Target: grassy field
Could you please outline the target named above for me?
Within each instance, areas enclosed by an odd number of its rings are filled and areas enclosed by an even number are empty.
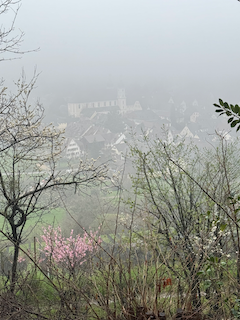
[[[56,208],[49,210],[49,212],[41,216],[37,216],[29,217],[27,220],[25,229],[26,228],[27,229],[31,227],[34,228],[37,224],[38,226],[38,228],[42,226],[51,225],[57,225],[61,224],[62,221],[65,214],[65,210],[63,208],[59,207],[60,208]],[[5,219],[3,216],[0,216],[0,225],[2,226],[5,222],[4,223]]]

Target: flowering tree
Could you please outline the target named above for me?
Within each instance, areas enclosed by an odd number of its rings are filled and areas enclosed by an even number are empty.
[[[222,282],[225,265],[238,254],[238,244],[240,240],[238,226],[235,222],[239,220],[239,208],[237,202],[235,209],[229,198],[239,190],[239,158],[237,152],[236,142],[228,144],[223,137],[219,136],[219,145],[213,149],[200,150],[193,144],[187,144],[183,141],[178,140],[168,145],[159,139],[152,141],[147,135],[134,140],[130,148],[134,166],[137,173],[132,179],[137,199],[134,210],[151,228],[156,235],[159,258],[173,274],[185,284],[189,284],[189,294],[192,305],[196,308],[200,308],[202,304],[202,291],[204,287],[206,297],[211,300],[211,305],[220,308],[219,302],[222,292]],[[240,256],[235,271],[238,281],[240,273]],[[164,258],[167,254],[171,255],[170,259]],[[179,292],[183,290],[179,283]],[[179,268],[182,270],[180,275]]]
[[[64,196],[66,191],[74,192],[88,188],[92,186],[101,185],[107,180],[107,174],[108,170],[106,164],[96,165],[95,160],[80,159],[78,165],[75,166],[73,171],[69,173],[59,167],[59,161],[63,155],[64,147],[64,132],[57,129],[52,125],[44,124],[44,109],[38,101],[34,106],[29,105],[29,96],[35,85],[36,81],[36,75],[28,84],[24,77],[17,82],[17,92],[14,94],[8,94],[6,88],[0,86],[0,199],[0,214],[3,218],[3,224],[0,229],[0,233],[14,244],[14,251],[10,282],[10,286],[11,292],[14,292],[17,278],[17,267],[19,251],[19,247],[23,240],[26,224],[30,217],[34,216],[39,218],[44,214],[49,212],[49,208],[54,208]]]
[[[73,274],[76,269],[86,260],[87,253],[92,253],[97,247],[101,242],[101,238],[97,235],[98,231],[94,233],[90,231],[90,235],[85,232],[83,236],[78,235],[75,237],[73,237],[73,231],[72,229],[69,238],[65,238],[62,234],[61,228],[59,227],[55,229],[51,226],[47,227],[49,228],[43,230],[44,234],[42,235],[42,239],[45,244],[43,251],[47,257],[49,257],[58,265],[69,270]]]

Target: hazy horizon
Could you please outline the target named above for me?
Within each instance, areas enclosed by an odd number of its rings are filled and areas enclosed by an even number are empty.
[[[58,98],[62,101],[80,100],[83,95],[97,87],[106,86],[110,82],[116,86],[121,82],[127,87],[154,87],[154,90],[163,90],[170,96],[176,94],[189,94],[199,98],[212,95],[213,99],[220,97],[234,103],[239,103],[240,99],[238,92],[240,84],[240,75],[238,63],[240,52],[239,40],[240,20],[240,3],[236,0],[194,0],[172,0],[168,1],[160,0],[114,0],[98,0],[60,2],[55,0],[48,2],[44,0],[23,0],[16,22],[16,32],[18,28],[25,32],[24,41],[22,45],[22,50],[30,50],[40,47],[39,51],[25,54],[21,60],[16,60],[1,62],[1,76],[6,79],[6,85],[11,85],[14,80],[18,79],[24,67],[27,78],[31,77],[35,67],[40,74],[34,95],[45,101]],[[12,15],[10,11],[5,17],[6,21],[11,21]]]

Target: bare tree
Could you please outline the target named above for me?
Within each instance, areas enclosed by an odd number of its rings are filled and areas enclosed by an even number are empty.
[[[238,190],[239,184],[238,166],[239,162],[238,157],[235,152],[237,145],[221,143],[219,147],[215,147],[211,150],[205,150],[201,152],[192,144],[178,141],[169,145],[158,139],[151,141],[146,135],[139,141],[135,140],[130,148],[136,170],[136,175],[133,179],[136,194],[139,198],[137,205],[139,213],[156,235],[158,246],[158,253],[164,264],[180,279],[189,284],[189,292],[191,292],[191,301],[194,307],[201,308],[201,289],[202,270],[206,269],[211,261],[217,261],[218,268],[222,260],[227,260],[227,254],[235,255],[233,248],[238,248],[237,242],[239,237],[232,230],[238,218],[229,209],[229,196]],[[217,307],[221,291],[220,285],[211,283],[211,289],[217,293],[212,303]],[[234,245],[231,249],[227,247],[227,242],[232,240]],[[163,258],[171,251],[171,259]],[[220,281],[222,276],[219,267],[218,274]],[[208,298],[210,288],[205,293]],[[181,264],[181,272],[179,268]]]
[[[58,201],[58,195],[67,188],[71,188],[76,191],[78,189],[102,183],[107,179],[107,169],[106,165],[100,165],[96,166],[94,161],[86,161],[80,160],[79,164],[71,173],[67,173],[58,169],[57,162],[62,155],[64,139],[63,134],[51,125],[43,126],[44,109],[38,102],[34,108],[28,104],[28,99],[36,80],[35,76],[30,83],[26,83],[22,78],[17,84],[18,89],[16,95],[8,95],[4,87],[0,92],[0,186],[0,215],[4,217],[4,221],[2,229],[6,231],[9,239],[14,244],[14,253],[11,276],[11,291],[14,291],[17,275],[17,266],[19,251],[19,246],[22,241],[24,228],[29,217],[35,215],[39,217]]]
[[[56,129],[51,125],[44,126],[43,122],[44,116],[44,109],[38,101],[34,107],[30,106],[28,100],[36,82],[37,76],[35,75],[30,82],[26,82],[24,76],[16,83],[17,89],[15,94],[9,94],[2,79],[0,86],[0,214],[3,218],[3,224],[0,231],[13,243],[14,251],[10,280],[10,290],[14,293],[17,277],[17,268],[19,252],[19,247],[23,239],[26,223],[30,216],[37,215],[40,221],[41,216],[59,202],[66,187],[75,192],[79,187],[83,188],[105,182],[107,171],[106,165],[98,165],[93,161],[85,161],[81,160],[71,173],[58,169],[57,162],[62,155],[64,142],[63,132]],[[21,57],[26,51],[21,50],[21,46],[24,36],[24,32],[15,29],[15,24],[22,0],[0,0],[0,17],[7,16],[10,22],[5,25],[0,25],[0,61]]]
[[[7,27],[0,24],[0,62],[6,60],[19,58],[23,54],[30,51],[21,50],[21,46],[23,41],[24,36],[24,32],[20,30],[15,31],[15,24],[16,20],[21,4],[21,0],[0,0],[0,17],[9,15],[9,20],[10,22]],[[35,50],[29,50],[32,51],[37,51]],[[8,56],[5,55],[8,54]]]

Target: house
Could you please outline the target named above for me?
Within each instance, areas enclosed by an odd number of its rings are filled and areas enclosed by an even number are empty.
[[[199,112],[195,112],[191,114],[193,115],[190,116],[190,122],[195,123],[196,123],[197,119],[199,116],[200,115]]]
[[[179,135],[181,138],[192,138],[199,139],[199,137],[195,134],[193,134],[190,130],[187,125],[182,129],[182,130]]]
[[[84,154],[83,147],[83,143],[82,145],[81,141],[74,139],[67,139],[66,146],[66,157],[69,158],[75,158],[79,157]]]

